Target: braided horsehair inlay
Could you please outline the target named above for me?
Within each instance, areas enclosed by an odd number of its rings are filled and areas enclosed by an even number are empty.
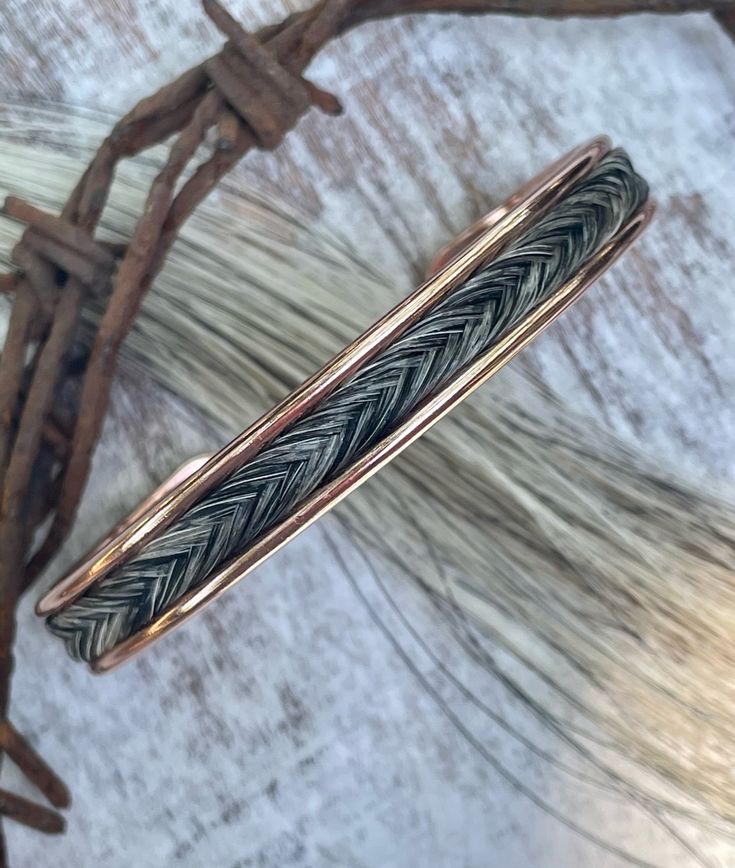
[[[49,629],[64,640],[71,656],[91,661],[139,630],[184,593],[202,582],[215,568],[241,552],[325,482],[338,473],[399,424],[414,407],[458,371],[481,354],[526,313],[561,286],[580,266],[602,247],[647,198],[647,184],[634,171],[624,151],[612,150],[550,213],[535,224],[505,251],[435,305],[423,318],[305,416],[190,509],[139,554],[88,589],[71,606],[47,619]]]

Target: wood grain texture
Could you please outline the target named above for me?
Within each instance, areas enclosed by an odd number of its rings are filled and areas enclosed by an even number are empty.
[[[679,846],[637,808],[563,780],[514,744],[436,668],[390,602],[397,597],[408,620],[453,671],[540,741],[549,737],[453,644],[447,624],[419,592],[394,577],[376,574],[330,522],[314,529],[249,582],[140,661],[106,679],[94,679],[64,658],[25,604],[20,613],[14,701],[25,717],[16,723],[43,743],[44,754],[72,785],[75,800],[66,837],[50,843],[19,827],[7,830],[14,865],[200,865],[530,866],[623,865],[545,815],[502,778],[493,756],[599,831],[616,830],[627,846],[658,865],[688,864]],[[523,357],[570,401],[693,473],[721,482],[735,481],[735,436],[732,279],[734,215],[735,47],[708,16],[560,22],[435,16],[368,25],[337,42],[311,67],[310,77],[342,97],[347,115],[337,121],[312,113],[275,154],[255,154],[238,169],[236,182],[294,203],[412,284],[436,247],[567,147],[602,130],[627,147],[660,203],[659,218],[632,254]],[[9,1],[0,14],[0,74],[5,95],[54,98],[118,113],[220,43],[194,0]],[[121,383],[77,529],[63,556],[67,563],[181,458],[218,440],[207,425],[165,399],[151,384]],[[233,0],[229,7],[251,28],[280,16],[286,7],[268,0]],[[711,864],[731,864],[735,851],[718,849]]]

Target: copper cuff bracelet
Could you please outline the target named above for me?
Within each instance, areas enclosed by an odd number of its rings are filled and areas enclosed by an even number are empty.
[[[636,238],[654,213],[644,183],[633,171],[627,159],[602,136],[568,154],[463,233],[436,258],[427,281],[264,416],[212,457],[192,460],[171,477],[88,554],[37,603],[37,610],[76,656],[85,658],[96,673],[111,669],[197,612],[242,578],[372,475],[507,363],[582,294]],[[299,450],[307,430],[312,450]],[[218,534],[209,534],[210,519]]]

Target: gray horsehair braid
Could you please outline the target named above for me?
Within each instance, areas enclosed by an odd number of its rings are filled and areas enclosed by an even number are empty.
[[[426,396],[493,344],[511,325],[561,285],[608,240],[647,197],[647,184],[634,171],[624,151],[611,151],[571,193],[500,256],[484,266],[344,384],[194,506],[136,556],[91,587],[67,609],[47,619],[48,628],[63,639],[71,656],[91,661],[137,631],[226,560],[236,556],[308,496],[394,428]]]

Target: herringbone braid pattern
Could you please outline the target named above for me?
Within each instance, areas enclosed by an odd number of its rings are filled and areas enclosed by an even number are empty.
[[[611,152],[554,210],[529,230],[503,254],[467,280],[380,355],[205,498],[128,563],[96,584],[64,611],[47,619],[50,630],[63,639],[72,657],[92,660],[138,630],[184,593],[201,582],[213,569],[245,548],[316,489],[398,425],[418,402],[494,343],[517,320],[556,289],[599,249],[647,197],[647,185],[633,170],[626,155],[620,150]]]

